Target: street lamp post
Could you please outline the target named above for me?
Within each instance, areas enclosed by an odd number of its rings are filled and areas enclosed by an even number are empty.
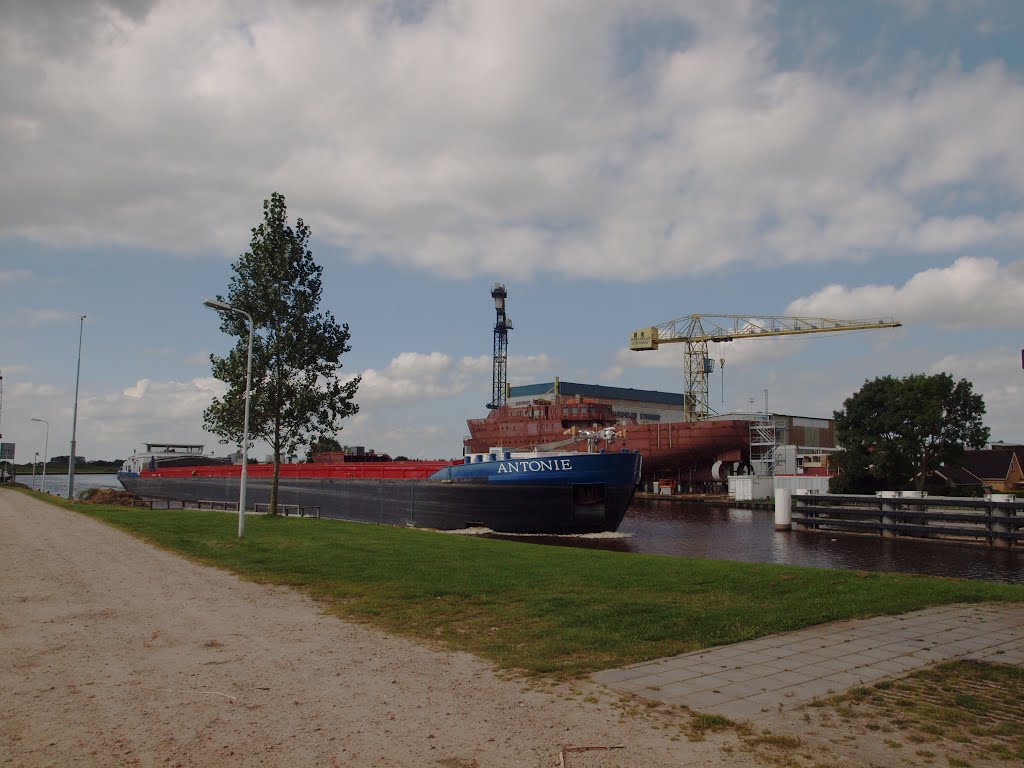
[[[45,490],[46,467],[48,460],[48,431],[49,425],[47,420],[33,417],[29,420],[36,422],[44,423],[46,427],[43,458],[42,475],[40,490]]]
[[[76,382],[71,443],[71,450],[69,459],[68,482],[68,491],[67,498],[72,501],[74,497],[74,485],[76,438],[77,414],[79,388],[81,355],[82,341],[82,334],[84,327],[84,320],[87,316],[83,315],[80,318],[80,335],[78,353],[78,359],[76,373]]]
[[[242,538],[244,534],[244,519],[246,500],[248,439],[251,381],[251,373],[254,323],[250,314],[225,302],[214,299],[207,299],[202,303],[207,307],[219,312],[231,312],[244,316],[248,323],[249,328],[243,425],[243,431],[241,447],[242,451],[242,458],[238,513],[238,537]]]
[[[36,465],[38,461],[38,457],[39,455],[37,451],[34,454],[32,476],[32,489],[36,490],[35,476],[36,472]]]

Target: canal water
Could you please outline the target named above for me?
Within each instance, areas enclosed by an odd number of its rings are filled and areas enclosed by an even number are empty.
[[[37,470],[34,480],[31,474],[22,473],[17,476],[18,482],[36,490],[42,490],[55,495],[66,497],[68,489],[68,476],[66,472],[62,474],[47,473],[44,486],[42,479],[41,470]],[[111,488],[122,489],[115,473],[105,474],[83,473],[75,472],[74,491],[76,497],[84,490],[92,488]]]
[[[888,572],[901,572],[1024,584],[1024,550],[997,550],[986,546],[889,539],[873,536],[839,535],[811,532],[775,532],[773,510],[734,508],[691,502],[644,499],[634,501],[617,533],[580,536],[511,536],[488,534],[493,538],[503,538],[555,546],[568,546],[647,554]],[[120,488],[115,474],[75,474],[76,495],[87,488],[100,487]],[[46,491],[66,497],[67,475],[46,475]],[[31,485],[31,476],[19,476],[19,481]],[[36,474],[37,487],[42,478]]]
[[[648,554],[888,572],[900,572],[1024,584],[1024,551],[996,549],[981,545],[886,539],[880,537],[810,532],[774,531],[774,510],[732,508],[701,503],[643,499],[634,501],[617,533],[580,536],[554,536],[504,537],[557,546],[569,546]]]

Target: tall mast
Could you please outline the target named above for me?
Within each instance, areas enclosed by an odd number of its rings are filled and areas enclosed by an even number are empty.
[[[487,407],[493,409],[505,404],[506,400],[507,356],[507,334],[513,327],[511,321],[505,313],[505,301],[507,297],[506,287],[500,283],[495,283],[490,294],[495,301],[496,319],[494,331],[492,377],[492,398]]]

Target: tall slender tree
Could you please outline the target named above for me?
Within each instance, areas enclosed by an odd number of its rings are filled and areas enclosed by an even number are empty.
[[[329,311],[320,311],[322,267],[316,264],[308,247],[310,229],[301,218],[289,227],[285,197],[276,191],[263,204],[263,222],[252,230],[250,249],[235,262],[226,297],[216,297],[252,315],[254,327],[249,436],[267,441],[273,449],[274,469],[269,513],[276,514],[281,459],[320,435],[337,433],[341,420],[359,411],[353,399],[361,380],[358,376],[344,382],[339,374],[342,354],[349,351],[349,324],[339,325]],[[213,375],[230,386],[224,398],[216,398],[204,413],[205,428],[222,437],[222,442],[239,441],[242,437],[248,336],[248,325],[242,316],[224,312],[220,330],[239,339],[227,356],[210,355]]]

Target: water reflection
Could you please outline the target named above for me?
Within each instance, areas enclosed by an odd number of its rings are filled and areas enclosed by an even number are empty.
[[[621,537],[531,537],[530,541],[547,544],[650,554],[773,563],[818,567],[913,573],[1024,584],[1024,553],[984,546],[887,539],[873,536],[839,535],[810,532],[775,532],[773,511],[720,507],[703,504],[661,500],[637,500],[630,508],[620,529]]]

